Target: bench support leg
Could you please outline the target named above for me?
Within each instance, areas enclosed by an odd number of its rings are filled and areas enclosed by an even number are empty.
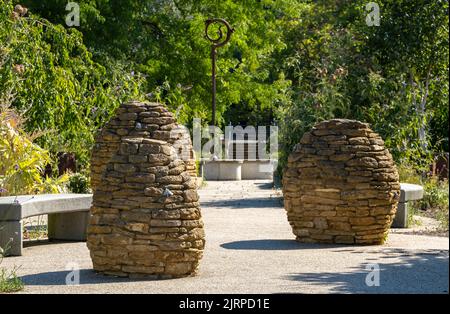
[[[79,241],[85,241],[87,236],[87,229],[89,218],[89,212],[83,211],[85,212],[62,213],[52,214],[48,214],[48,234],[49,240],[56,240]]]
[[[392,225],[393,228],[408,228],[408,203],[406,202],[404,203],[399,203],[398,205],[396,214],[393,222]]]
[[[22,221],[0,221],[0,246],[5,252],[5,256],[22,256],[23,239],[22,235],[23,225]]]

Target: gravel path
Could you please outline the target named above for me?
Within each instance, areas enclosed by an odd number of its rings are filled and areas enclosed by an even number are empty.
[[[199,275],[195,277],[160,281],[133,280],[105,277],[94,273],[85,243],[57,243],[34,245],[26,248],[24,256],[4,259],[2,267],[20,266],[18,273],[27,285],[23,293],[244,293],[448,293],[448,255],[449,243],[447,237],[436,237],[406,233],[392,232],[387,243],[382,246],[355,246],[302,244],[295,242],[281,204],[279,192],[272,190],[270,181],[243,181],[239,182],[210,182],[200,191],[207,241],[204,257],[201,262]],[[367,286],[366,281],[368,264],[378,264],[380,269],[380,286]],[[80,267],[80,286],[66,286],[65,280],[72,264]]]

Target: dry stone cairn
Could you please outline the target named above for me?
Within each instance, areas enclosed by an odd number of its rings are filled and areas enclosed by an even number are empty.
[[[94,192],[90,223],[88,230],[88,245],[95,270],[102,273],[119,276],[166,278],[180,277],[195,274],[204,248],[204,232],[198,200],[196,180],[191,176],[195,175],[195,160],[179,158],[182,145],[188,152],[188,157],[193,157],[189,134],[177,125],[174,117],[162,104],[133,102],[124,104],[117,110],[116,115],[101,131],[97,137],[91,160],[92,184]]]
[[[306,133],[289,157],[283,180],[284,203],[288,218],[297,240],[301,242],[343,243],[350,244],[382,244],[386,238],[396,211],[400,190],[399,177],[391,155],[385,147],[382,138],[370,129],[367,124],[352,120],[336,119],[318,123],[311,131]]]

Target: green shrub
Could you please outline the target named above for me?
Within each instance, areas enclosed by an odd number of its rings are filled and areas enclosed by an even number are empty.
[[[440,222],[441,228],[448,231],[449,225],[449,187],[448,180],[439,180],[439,178],[435,176],[423,176],[410,165],[399,165],[398,169],[400,177],[400,182],[422,185],[424,189],[424,199],[413,202],[409,214],[409,221],[412,225],[417,223],[413,216],[425,211]]]
[[[69,174],[65,174],[56,178],[46,176],[40,183],[36,185],[37,190],[39,194],[56,194],[63,193],[67,192],[67,183],[69,179]]]
[[[448,181],[441,181],[436,177],[432,177],[427,179],[424,185],[424,197],[422,201],[422,208],[425,209],[440,207],[447,205],[448,207],[448,199],[449,195],[448,186]]]
[[[280,127],[280,145],[281,153],[279,165],[283,168],[292,149],[306,131],[318,121],[331,118],[349,118],[369,123],[374,131],[381,135],[396,162],[412,164],[413,168],[426,172],[433,159],[433,153],[448,151],[448,94],[449,88],[448,81],[448,1],[411,1],[385,0],[380,6],[383,13],[382,22],[379,27],[368,27],[365,22],[365,0],[343,1],[337,6],[335,1],[311,1],[312,9],[302,16],[301,22],[283,32],[287,47],[282,51],[277,65],[285,71],[286,78],[292,82],[290,101],[277,107],[276,112]]]
[[[39,190],[38,186],[43,183],[41,175],[46,164],[50,162],[50,158],[48,152],[36,145],[32,143],[31,139],[25,133],[19,129],[19,122],[17,116],[14,112],[3,105],[0,109],[0,188],[2,188],[2,195],[35,194]]]
[[[425,182],[424,187],[424,198],[420,202],[420,206],[422,210],[426,210],[432,212],[434,217],[439,220],[440,224],[443,229],[448,230],[449,226],[449,185],[447,180],[442,181],[435,177],[431,177]]]
[[[48,194],[60,193],[65,191],[65,186],[69,176],[65,175],[58,178],[47,177],[43,178],[43,173],[46,165],[50,163],[51,159],[48,152],[37,145],[33,143],[33,137],[26,134],[21,127],[21,117],[14,110],[10,109],[8,104],[0,102],[0,196],[12,195],[35,194],[47,193]]]
[[[30,13],[25,17],[10,17],[14,9],[11,0],[0,1],[0,99],[6,92],[13,91],[12,107],[22,114],[26,120],[24,126],[25,130],[29,133],[37,131],[42,132],[36,143],[53,154],[60,152],[75,152],[77,160],[83,168],[87,164],[94,134],[108,119],[121,102],[133,98],[137,98],[140,78],[120,63],[104,56],[102,65],[93,61],[92,53],[85,47],[81,33],[75,29],[66,29],[61,25],[55,25]]]
[[[91,193],[90,184],[90,178],[83,174],[79,173],[73,173],[75,174],[71,174],[69,179],[68,186],[68,190],[73,193],[80,194],[86,194]]]

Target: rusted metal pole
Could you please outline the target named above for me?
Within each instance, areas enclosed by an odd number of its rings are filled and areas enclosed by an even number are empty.
[[[211,54],[212,62],[212,125],[215,126],[216,110],[216,60],[217,54],[216,47],[212,46]]]
[[[228,43],[234,30],[226,20],[219,18],[213,18],[205,21],[205,36],[212,44],[211,54],[212,64],[212,126],[216,126],[216,66],[217,52],[217,48],[221,47]],[[213,24],[220,24],[218,29],[216,38],[211,37],[208,31],[209,27]],[[225,36],[222,30],[222,26],[225,26],[227,29]]]

